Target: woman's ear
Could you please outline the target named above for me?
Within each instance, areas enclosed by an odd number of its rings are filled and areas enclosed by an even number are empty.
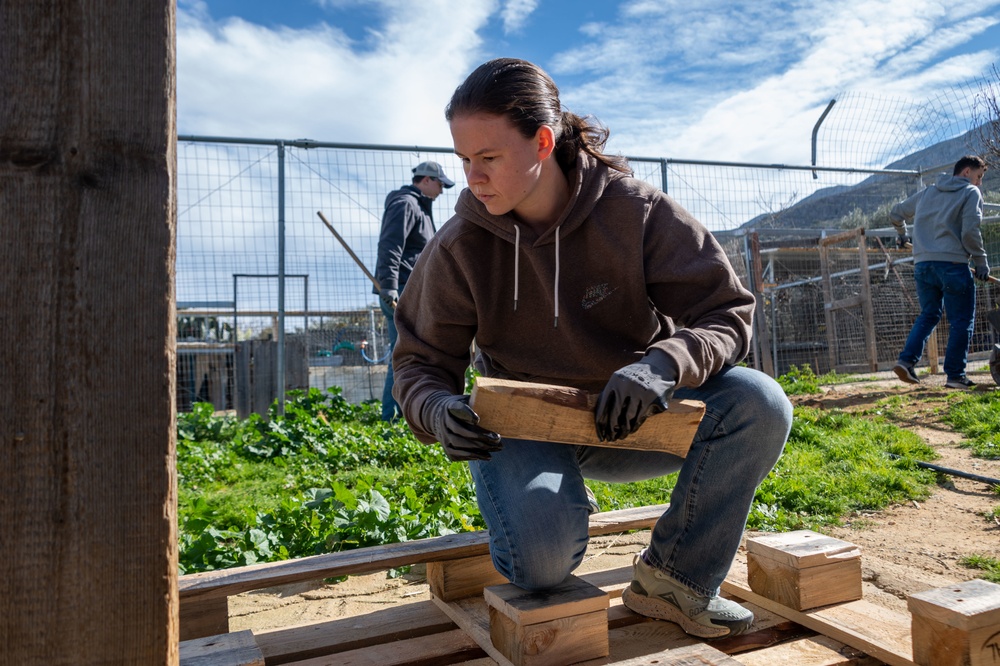
[[[542,125],[536,133],[537,156],[539,161],[543,161],[553,153],[555,149],[555,137],[552,128],[546,125]]]

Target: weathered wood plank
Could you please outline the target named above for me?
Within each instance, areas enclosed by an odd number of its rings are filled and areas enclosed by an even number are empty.
[[[456,629],[447,632],[380,645],[376,645],[347,652],[295,662],[295,666],[402,666],[440,664],[455,664],[459,660],[482,659],[485,653],[465,632]]]
[[[225,634],[199,638],[188,641],[183,641],[179,644],[180,666],[265,666],[265,659],[254,638],[253,632],[248,630]]]
[[[614,442],[603,442],[598,439],[594,419],[597,396],[578,389],[558,386],[479,377],[471,393],[470,404],[479,416],[481,426],[507,437],[624,449],[657,450],[668,452],[682,457],[686,455],[705,410],[704,402],[690,400],[670,400],[668,410],[648,418],[638,430],[622,440]]]
[[[893,666],[913,666],[911,638],[910,616],[894,612],[863,600],[854,601],[809,611],[797,611],[782,605],[752,591],[747,584],[745,568],[734,567],[722,585],[722,591],[750,602],[822,634],[831,637]]]
[[[384,643],[397,642],[424,636],[430,636],[454,630],[457,626],[430,601],[418,601],[366,614],[362,616],[341,618],[329,621],[257,632],[256,640],[269,666],[287,663],[362,649]]]
[[[842,643],[831,638],[823,636],[817,636],[791,641],[765,649],[744,653],[734,658],[745,666],[774,666],[784,664],[793,664],[797,666],[860,666],[866,663],[872,666],[880,662],[858,654],[842,653],[851,649]]]
[[[327,554],[297,559],[180,576],[179,592],[183,608],[188,599],[219,597],[291,583],[354,574],[369,573],[407,565],[464,558],[489,553],[488,536],[485,530]],[[667,504],[593,514],[590,518],[590,536],[650,528],[666,509]]]

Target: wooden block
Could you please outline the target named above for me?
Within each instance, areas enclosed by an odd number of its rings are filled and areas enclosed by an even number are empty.
[[[594,419],[597,396],[578,389],[542,384],[478,377],[471,394],[470,404],[480,417],[480,426],[498,433],[505,437],[624,449],[661,450],[682,457],[686,455],[705,410],[704,402],[690,400],[669,400],[669,410],[649,417],[639,429],[622,440],[614,442],[600,442],[597,437]]]
[[[560,586],[541,592],[530,592],[510,584],[488,587],[483,592],[489,611],[490,635],[492,644],[515,666],[553,666],[608,656],[608,610],[610,603],[607,593],[575,576],[571,576]]]
[[[860,548],[853,544],[806,530],[761,536],[747,540],[748,583],[754,592],[796,610],[806,610],[832,604],[861,599],[862,591]]]
[[[912,595],[908,599],[908,607],[911,612],[914,662],[922,666],[960,666],[994,666],[1000,663],[1000,585],[977,579],[951,586],[930,590]]]
[[[531,624],[519,625],[493,606],[489,610],[491,640],[494,646],[516,666],[560,666],[596,658],[609,656],[607,612],[603,610]]]
[[[228,597],[223,596],[211,598],[192,600],[181,603],[179,629],[181,642],[197,638],[229,633]]]
[[[184,641],[179,643],[179,666],[264,666],[265,662],[263,654],[256,644],[252,631],[242,631]]]
[[[497,572],[489,554],[464,559],[427,563],[427,580],[432,594],[445,601],[450,601],[465,597],[482,594],[485,587],[507,583],[507,579]]]
[[[599,610],[606,611],[609,606],[608,595],[599,588],[571,574],[563,583],[558,586],[542,592],[531,592],[510,584],[487,587],[484,591],[484,597],[489,606],[497,609],[519,624],[530,624]]]

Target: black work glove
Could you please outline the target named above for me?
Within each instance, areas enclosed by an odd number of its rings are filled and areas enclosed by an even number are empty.
[[[653,350],[645,355],[641,360],[620,369],[613,374],[599,397],[595,418],[598,438],[602,441],[614,441],[622,439],[639,428],[648,416],[665,411],[667,407],[667,400],[672,396],[677,380],[677,371],[674,363],[663,351]]]
[[[390,309],[395,309],[399,297],[397,289],[380,289],[379,293],[379,297]]]
[[[984,282],[988,282],[990,277],[990,270],[989,266],[985,264],[976,265],[974,269],[974,275],[975,279]]]
[[[903,234],[898,234],[896,243],[898,249],[907,249],[912,247],[912,240],[909,235]]]
[[[443,391],[429,398],[424,404],[422,418],[424,424],[430,428],[443,447],[448,457],[453,461],[490,460],[492,452],[502,450],[501,435],[478,426],[479,417],[468,404],[469,395],[453,395]]]

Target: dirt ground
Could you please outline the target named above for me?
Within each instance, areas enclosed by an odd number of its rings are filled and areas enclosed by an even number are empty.
[[[987,483],[946,475],[926,501],[900,504],[879,512],[850,516],[842,526],[825,530],[829,534],[861,547],[865,598],[899,612],[906,612],[906,596],[918,592],[974,578],[978,575],[958,562],[964,557],[972,555],[1000,556],[1000,521],[985,518],[1000,502],[1000,498]],[[384,573],[352,577],[339,584],[303,584],[252,592],[230,598],[230,630],[249,629],[258,631],[364,614],[391,605],[430,599],[422,567],[415,567],[406,577],[388,579]],[[944,388],[944,375],[927,376],[917,388],[900,383],[891,373],[878,373],[858,382],[825,387],[821,395],[794,397],[796,404],[855,412],[874,408],[879,400],[895,395],[905,395],[907,421],[900,424],[918,434],[940,454],[934,465],[995,479],[1000,478],[1000,461],[975,458],[961,445],[962,437],[940,422],[939,413],[945,397],[953,391]],[[648,541],[648,532],[594,538],[579,573],[630,565],[633,557]],[[969,373],[981,390],[998,390],[988,373]],[[742,551],[733,566],[746,566]]]

